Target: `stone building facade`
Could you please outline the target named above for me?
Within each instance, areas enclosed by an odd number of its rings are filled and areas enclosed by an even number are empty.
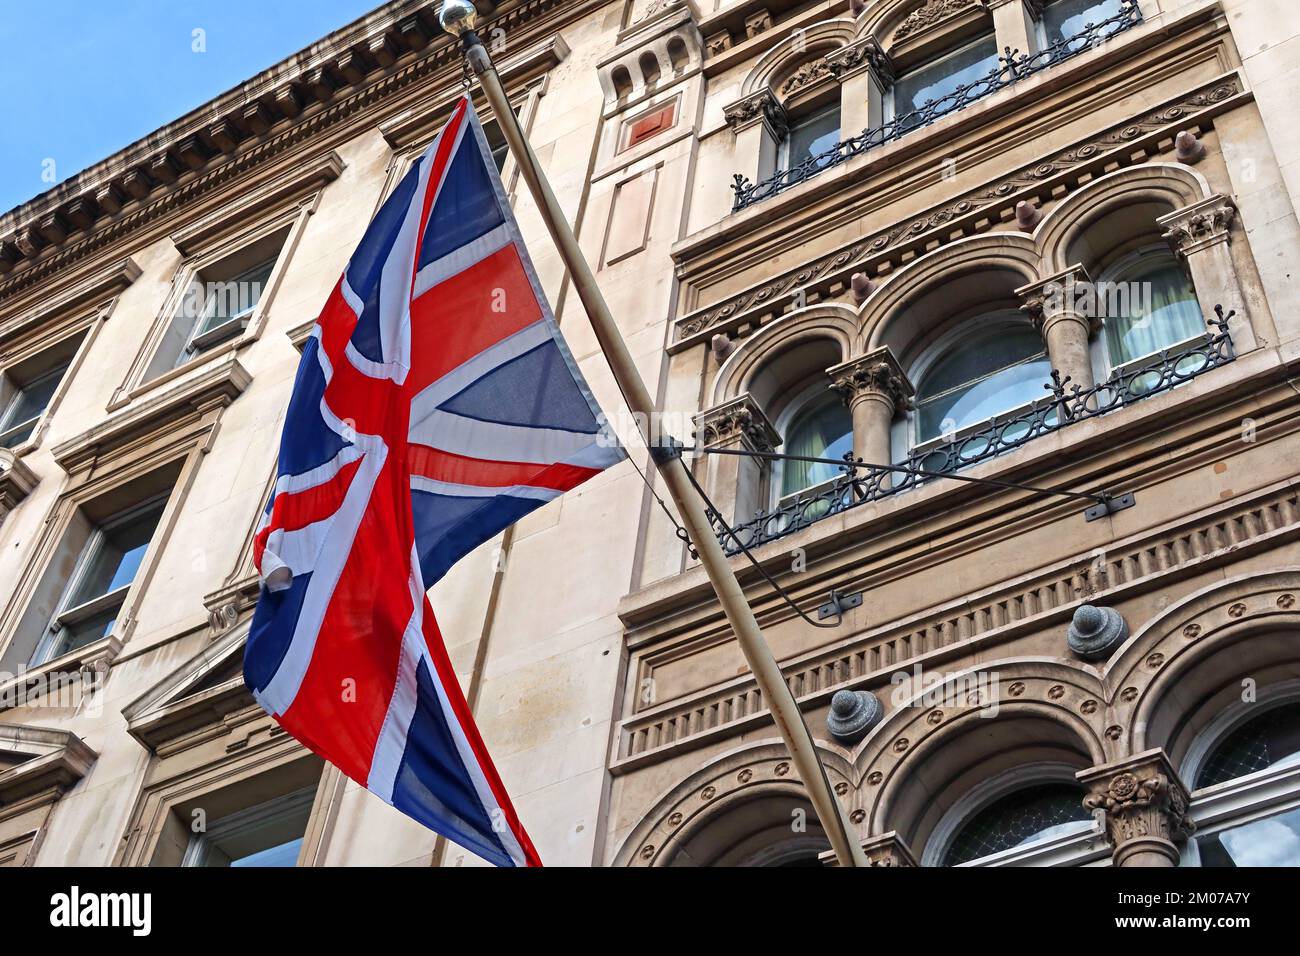
[[[815,735],[832,783],[877,865],[1244,865],[1300,861],[1300,281],[1300,128],[1291,103],[1300,84],[1300,11],[1280,0],[507,0],[482,10],[481,32],[673,434],[699,444],[691,465],[716,508],[719,532]],[[478,861],[385,806],[282,734],[242,688],[240,651],[259,588],[250,556],[301,343],[370,217],[461,93],[461,61],[426,0],[396,0],[1,218],[0,226],[0,865],[472,865]],[[634,458],[547,506],[459,564],[431,598],[484,736],[544,861],[554,865],[816,864],[828,847],[700,567],[634,466],[652,471],[513,160],[502,156],[503,177],[567,341]],[[713,454],[708,450],[786,453],[795,459]]]

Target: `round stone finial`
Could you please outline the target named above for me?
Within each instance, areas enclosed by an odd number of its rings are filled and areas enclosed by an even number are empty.
[[[1077,609],[1067,632],[1067,643],[1071,651],[1085,660],[1094,661],[1105,659],[1126,640],[1129,634],[1127,625],[1120,614],[1113,609],[1084,604]]]
[[[827,720],[827,727],[832,736],[841,742],[852,743],[862,739],[866,734],[883,716],[883,706],[875,695],[867,691],[840,690],[834,694]]]
[[[469,31],[474,29],[477,19],[477,10],[473,3],[468,0],[444,0],[439,11],[439,23],[445,31],[458,37]]]

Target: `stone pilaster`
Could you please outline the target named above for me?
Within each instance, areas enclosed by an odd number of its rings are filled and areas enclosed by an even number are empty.
[[[1088,792],[1083,804],[1089,809],[1104,811],[1106,836],[1113,849],[1113,861],[1116,866],[1147,867],[1177,867],[1180,853],[1177,845],[1191,834],[1193,826],[1187,815],[1190,795],[1162,749],[1154,749],[1127,758],[1079,772],[1076,777]]]
[[[894,80],[894,72],[888,56],[874,37],[865,36],[827,55],[826,63],[841,88],[841,138],[845,139],[885,123],[885,94]]]
[[[746,393],[693,416],[696,441],[700,447],[771,452],[780,444],[780,437],[758,404]],[[704,487],[710,499],[726,521],[731,524],[741,523],[753,517],[762,506],[767,475],[770,470],[766,461],[741,455],[706,455]]]
[[[1042,0],[985,0],[985,5],[992,13],[998,49],[1004,52],[1008,50],[1027,55],[1034,54],[1038,50],[1036,20],[1041,14]]]
[[[882,346],[864,355],[826,370],[831,379],[831,387],[841,395],[852,414],[854,452],[869,464],[892,465],[891,428],[896,412],[909,407],[914,390],[905,373],[889,348]]]
[[[1256,343],[1230,249],[1232,228],[1237,212],[1235,204],[1227,197],[1217,195],[1160,218],[1158,222],[1166,230],[1164,236],[1179,257],[1187,263],[1203,315],[1208,319],[1215,316],[1215,305],[1222,305],[1225,312],[1237,312],[1228,327],[1238,354],[1253,349]]]
[[[1042,335],[1052,367],[1060,373],[1063,380],[1068,376],[1071,388],[1077,385],[1081,391],[1093,387],[1094,381],[1089,343],[1098,325],[1095,316],[1085,314],[1077,307],[1081,297],[1092,281],[1081,265],[1075,265],[1059,274],[1015,290],[1024,302],[1022,309]]]
[[[735,135],[734,166],[737,175],[754,183],[771,176],[776,171],[778,146],[788,127],[788,122],[784,108],[770,88],[765,87],[739,100],[724,107],[724,119]]]

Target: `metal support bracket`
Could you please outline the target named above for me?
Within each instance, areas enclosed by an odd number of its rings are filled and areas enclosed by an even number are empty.
[[[1101,497],[1103,500],[1085,510],[1084,514],[1086,521],[1091,522],[1108,516],[1135,506],[1135,495],[1130,493],[1114,496],[1103,493]]]
[[[684,445],[674,437],[665,435],[660,441],[648,446],[652,461],[661,468],[674,460],[683,457]]]
[[[861,606],[863,602],[863,595],[861,591],[848,594],[833,589],[830,593],[830,601],[819,607],[818,612],[819,619],[842,616],[845,611]]]

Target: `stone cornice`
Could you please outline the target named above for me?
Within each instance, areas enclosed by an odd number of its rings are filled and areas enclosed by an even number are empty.
[[[38,478],[27,466],[8,449],[0,448],[0,523],[2,523],[11,511],[30,493],[37,483]]]
[[[99,306],[119,295],[141,275],[142,269],[129,257],[125,257],[106,269],[96,271],[53,300],[43,300],[33,307],[0,322],[0,341],[7,345],[29,329],[44,326],[50,317]]]
[[[164,433],[186,419],[216,407],[225,407],[241,394],[251,381],[251,377],[235,356],[231,356],[223,361],[211,363],[193,376],[129,406],[83,433],[52,448],[55,461],[69,473],[92,466],[99,459],[116,451],[147,435]]]
[[[39,793],[60,793],[84,777],[98,754],[71,731],[22,726],[0,730],[0,749],[32,754],[30,758],[0,773],[0,807],[11,805]]]
[[[456,45],[436,27],[436,4],[427,0],[396,0],[391,5],[341,31],[17,209],[0,218],[0,299],[16,294],[65,266],[119,239],[156,218],[242,176],[287,149],[433,75],[444,77],[450,90],[458,68]],[[524,0],[503,5],[501,13],[485,21],[481,30],[516,30],[563,5],[561,0]],[[566,16],[579,16],[594,0],[565,8]]]

